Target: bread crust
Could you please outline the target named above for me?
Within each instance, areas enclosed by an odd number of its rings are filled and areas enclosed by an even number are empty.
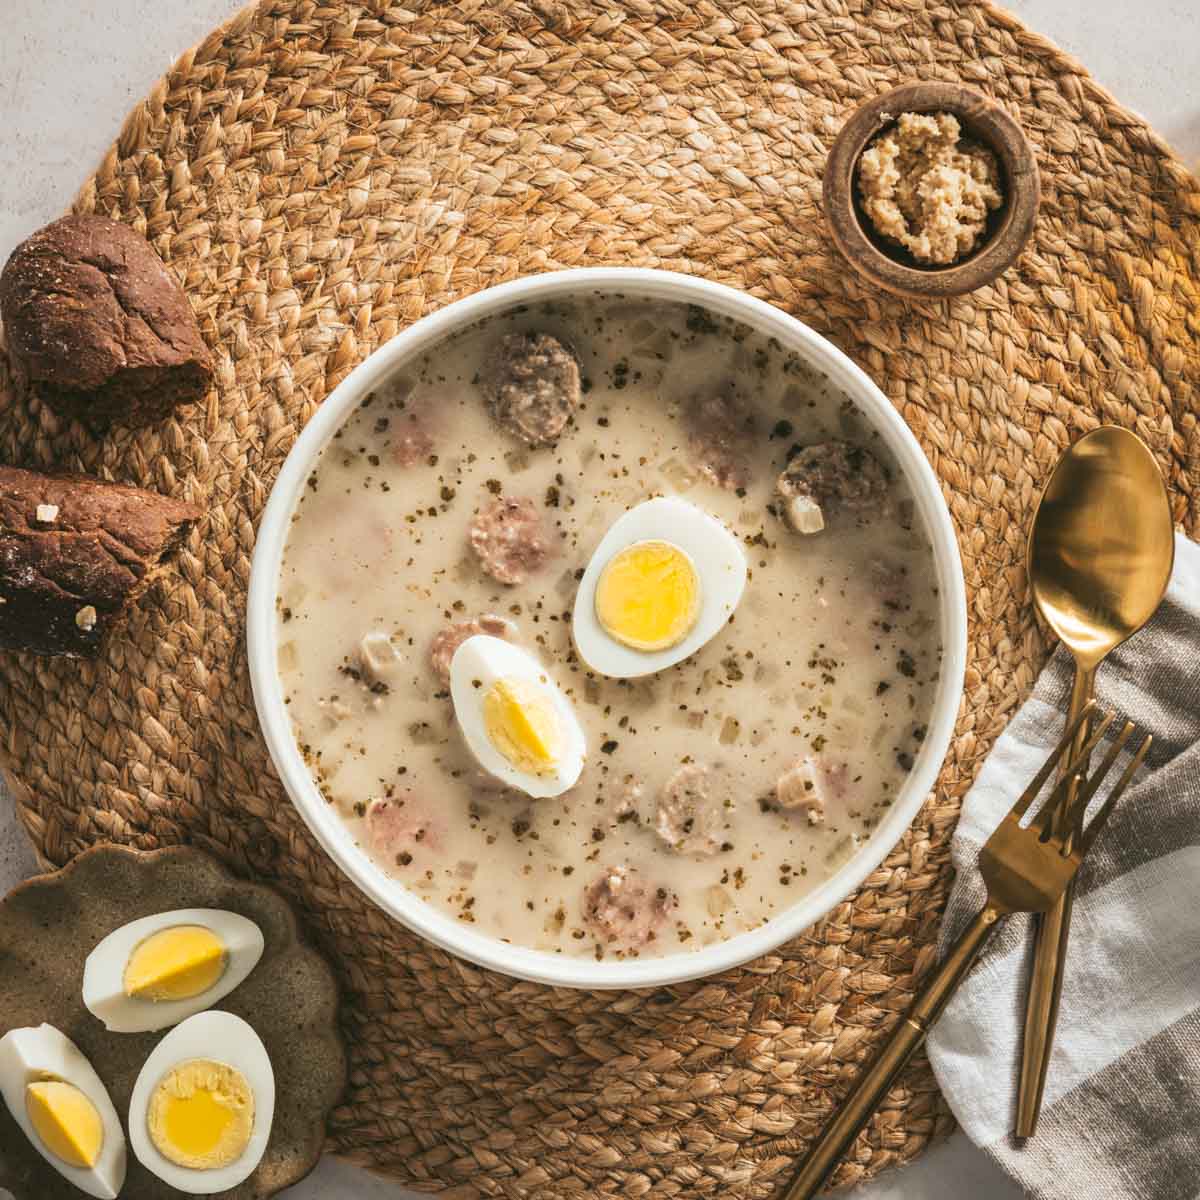
[[[109,631],[117,624],[186,537],[202,511],[198,506],[133,487],[76,475],[51,475],[0,465],[0,647],[46,655],[96,657]]]
[[[163,418],[180,404],[202,398],[212,379],[211,357],[187,298],[150,245],[131,227],[98,215],[71,215],[36,232],[14,250],[0,276],[0,310],[10,357],[54,411],[101,429],[110,424],[141,425]]]

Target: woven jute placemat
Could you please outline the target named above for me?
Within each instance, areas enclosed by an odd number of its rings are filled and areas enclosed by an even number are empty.
[[[210,399],[151,429],[97,439],[55,417],[0,377],[0,454],[4,461],[87,470],[204,502],[208,514],[177,563],[95,665],[6,657],[0,667],[5,762],[21,781],[20,812],[44,861],[57,864],[102,839],[144,847],[190,841],[290,893],[341,970],[351,1088],[329,1131],[334,1151],[460,1196],[769,1196],[907,1000],[928,963],[949,883],[947,848],[962,792],[1041,664],[1045,648],[1029,615],[1022,562],[1025,527],[1038,486],[1067,442],[1102,419],[1135,428],[1156,451],[1183,527],[1200,532],[1200,186],[1142,121],[1116,105],[1073,60],[989,5],[898,0],[646,0],[351,4],[272,0],[237,16],[183,58],[134,111],[75,206],[116,216],[144,232],[187,289],[218,362]],[[422,314],[475,290],[528,272],[590,264],[660,265],[737,285],[799,316],[846,349],[878,381],[915,431],[940,477],[961,537],[972,623],[962,717],[937,790],[901,843],[854,897],[781,952],[719,978],[649,993],[591,994],[533,986],[479,971],[423,944],[361,899],[314,843],[279,787],[254,720],[243,643],[244,600],[256,521],[282,458],[325,395],[365,355]],[[846,115],[860,99],[911,78],[966,81],[998,97],[1023,124],[1038,152],[1045,194],[1035,243],[997,284],[955,301],[920,304],[891,299],[860,283],[832,249],[818,208],[823,158]],[[950,1123],[926,1064],[915,1063],[837,1177],[846,1183],[913,1156]]]

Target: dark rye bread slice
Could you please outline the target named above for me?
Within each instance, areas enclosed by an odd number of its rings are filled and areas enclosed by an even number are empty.
[[[13,251],[0,277],[0,310],[10,357],[53,410],[101,429],[111,424],[141,425],[163,418],[179,404],[202,398],[212,379],[211,359],[187,298],[150,245],[132,228],[99,215],[66,216],[35,233]]]
[[[118,623],[183,540],[202,511],[198,506],[132,487],[76,475],[48,475],[0,465],[0,647],[43,655],[97,656],[107,632]]]

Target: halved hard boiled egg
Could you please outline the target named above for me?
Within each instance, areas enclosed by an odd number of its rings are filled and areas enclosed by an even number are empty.
[[[739,540],[721,521],[686,501],[675,497],[659,497],[637,505],[614,522],[597,547],[578,587],[573,616],[573,635],[580,658],[594,671],[614,678],[631,678],[660,671],[690,656],[716,635],[735,611],[744,590],[748,570]]]
[[[113,1032],[138,1032],[165,1028],[213,1005],[239,985],[259,961],[264,947],[263,935],[255,923],[239,915],[219,909],[185,909],[154,914],[129,923],[110,933],[93,948],[85,963],[82,990],[85,1006]]]
[[[450,663],[450,688],[455,714],[466,744],[482,768],[501,781],[534,797],[555,797],[573,786],[582,771],[586,750],[585,737],[570,703],[535,657],[520,646],[487,634],[469,637],[456,651]]]
[[[236,1187],[254,1171],[266,1150],[274,1113],[275,1079],[265,1047],[251,1026],[235,1015],[213,1010],[190,1017],[166,1035],[148,1057],[133,1087],[128,1120],[130,1146],[140,1162],[168,1185],[186,1193],[205,1195]]]
[[[14,1120],[42,1157],[76,1187],[94,1197],[114,1200],[123,1186],[126,1170],[126,1144],[117,1113],[103,1083],[85,1056],[70,1039],[53,1026],[43,1024],[35,1028],[12,1029],[0,1041],[0,1092]]]

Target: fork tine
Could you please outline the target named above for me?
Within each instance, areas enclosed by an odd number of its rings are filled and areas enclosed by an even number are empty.
[[[1096,745],[1105,734],[1114,719],[1114,714],[1107,710],[1096,725],[1092,727],[1087,738],[1065,767],[1050,794],[1030,821],[1030,825],[1044,834],[1065,800],[1074,779],[1082,774]],[[1073,728],[1078,728],[1078,721]]]
[[[1147,755],[1154,737],[1148,734],[1141,743],[1117,784],[1088,826],[1082,838],[1081,854],[1085,854],[1089,851],[1096,836],[1107,821],[1119,799],[1126,789]]]
[[[1127,721],[1110,747],[1101,765],[1080,787],[1068,816],[1067,827],[1071,827],[1081,820],[1104,778],[1131,737],[1136,731],[1136,725],[1131,721]]]
[[[1063,755],[1068,749],[1082,724],[1097,710],[1096,701],[1090,700],[1082,709],[1076,718],[1065,731],[1056,747],[1027,787],[1014,804],[1009,815],[1018,820],[1024,815],[1032,802],[1041,791]]]
[[[1115,748],[1111,749],[1099,768],[1088,776],[1086,768],[1095,746],[1114,720],[1114,714],[1110,711],[1092,731],[1090,736],[1060,778],[1049,800],[1038,812],[1029,824],[1039,832],[1043,841],[1048,841],[1054,832],[1073,831],[1078,812],[1084,811],[1127,739],[1133,724],[1129,721]],[[1074,779],[1078,780],[1075,800],[1069,810],[1061,813],[1062,823],[1058,824],[1060,810],[1065,803]]]
[[[1101,720],[1089,731],[1089,736],[1083,745],[1070,761],[1064,773],[1064,777],[1069,777],[1078,774],[1082,774],[1085,770],[1095,747],[1104,736],[1112,723],[1115,715],[1112,711],[1105,711]]]

